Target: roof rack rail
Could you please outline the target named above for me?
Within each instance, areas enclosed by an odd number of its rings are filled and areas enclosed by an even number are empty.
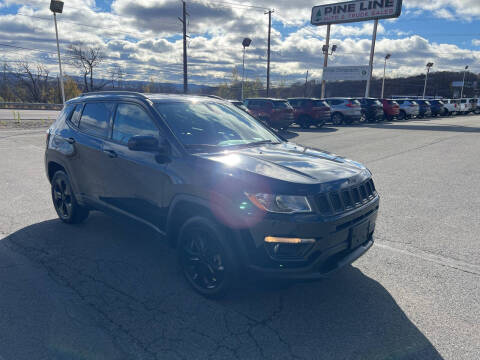
[[[97,95],[101,94],[108,95],[130,95],[135,96],[146,99],[147,97],[143,94],[138,92],[128,91],[95,91],[91,92],[83,93],[79,96],[82,97],[90,95]]]

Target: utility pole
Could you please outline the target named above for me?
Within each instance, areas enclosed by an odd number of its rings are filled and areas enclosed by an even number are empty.
[[[186,10],[186,2],[182,0],[183,6],[183,14],[182,18],[178,18],[183,25],[183,57],[184,79],[184,93],[187,94],[188,92],[188,72],[187,51],[187,18],[186,20],[187,15],[189,15]]]
[[[306,75],[305,85],[304,90],[304,97],[308,96],[307,95],[307,88],[308,82],[309,70],[307,70]]]
[[[268,37],[268,41],[267,60],[267,85],[266,96],[269,97],[270,85],[270,70],[271,50],[271,30],[272,14],[273,10],[269,10],[269,11],[264,13],[269,15]]]
[[[321,95],[321,99],[325,98],[326,82],[324,79],[325,77],[325,72],[328,65],[328,61],[330,36],[331,25],[329,23],[327,26],[326,43],[325,47],[326,51],[324,51],[324,58],[323,73],[322,78]]]

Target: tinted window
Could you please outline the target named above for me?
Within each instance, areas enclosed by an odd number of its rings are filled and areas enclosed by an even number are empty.
[[[279,109],[286,109],[291,107],[287,101],[273,101],[274,108]]]
[[[315,101],[314,102],[314,106],[321,107],[327,107],[329,106],[328,103],[324,102],[326,101],[317,100]]]
[[[402,100],[397,100],[397,103],[400,104],[404,104],[404,101]]]
[[[82,130],[91,134],[103,137],[107,137],[108,133],[108,127],[114,108],[114,104],[110,103],[87,103],[84,108],[80,122],[79,127]]]
[[[141,107],[133,104],[119,104],[116,112],[112,134],[112,139],[121,143],[127,144],[130,138],[137,135],[144,136],[153,136],[158,137],[159,133],[158,129],[149,116]]]
[[[83,108],[83,104],[77,104],[73,113],[70,120],[74,125],[78,127],[81,114]]]
[[[59,116],[56,121],[57,122],[64,122],[71,114],[74,108],[74,105],[72,104],[68,105],[66,105],[61,112]]]

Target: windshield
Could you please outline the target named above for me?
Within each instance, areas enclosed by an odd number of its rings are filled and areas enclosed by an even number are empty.
[[[175,135],[186,148],[199,151],[218,150],[218,148],[227,148],[233,146],[237,146],[252,145],[258,143],[281,143],[280,139],[260,124],[248,114],[232,105],[214,102],[205,102],[183,102],[155,103],[156,109],[163,117]]]

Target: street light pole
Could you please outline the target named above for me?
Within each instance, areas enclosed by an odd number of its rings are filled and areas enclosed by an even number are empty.
[[[463,98],[464,87],[465,83],[466,73],[469,67],[468,64],[465,68],[464,73],[462,85],[461,94],[460,98]]]
[[[326,85],[325,76],[325,72],[328,65],[329,45],[330,40],[331,24],[328,24],[327,27],[326,41],[326,45],[323,47],[327,50],[325,51],[324,52],[324,57],[323,72],[322,76],[321,95],[321,99],[325,98]]]
[[[244,38],[242,42],[243,48],[243,63],[242,78],[241,95],[241,99],[243,102],[244,98],[244,90],[245,72],[245,60],[246,48],[250,46],[252,40],[248,38]]]
[[[387,54],[385,57],[384,68],[383,80],[382,85],[381,97],[383,100],[384,96],[385,81],[386,73],[386,65],[387,61],[391,56],[391,54]]]
[[[423,94],[423,98],[424,100],[426,95],[426,91],[427,85],[429,72],[431,68],[434,64],[430,62],[428,64],[427,62],[426,68],[427,66],[427,71],[425,81]]]
[[[63,7],[64,3],[61,1],[56,1],[52,0],[50,6],[50,10],[53,12],[55,28],[56,36],[57,50],[59,65],[60,77],[60,81],[62,97],[63,104],[65,104],[65,95],[64,86],[63,75],[61,59],[60,52],[59,43],[58,30],[56,17],[56,13],[62,13],[63,11]]]

